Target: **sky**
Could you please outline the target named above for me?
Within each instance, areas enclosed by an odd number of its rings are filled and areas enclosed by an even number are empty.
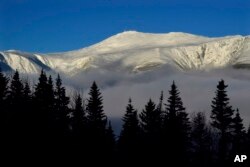
[[[68,51],[85,47],[94,44],[111,36],[124,31],[133,30],[143,32],[159,33],[176,32],[183,32],[213,37],[229,35],[250,35],[250,0],[160,0],[65,0],[0,0],[0,50],[8,50],[12,49],[33,52],[43,52],[41,53]]]

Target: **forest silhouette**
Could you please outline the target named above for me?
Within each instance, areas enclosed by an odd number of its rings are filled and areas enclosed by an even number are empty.
[[[126,108],[121,108],[124,112],[122,128],[120,134],[116,137],[113,131],[111,121],[106,115],[103,106],[103,97],[101,91],[98,87],[96,81],[91,85],[87,99],[83,98],[80,92],[71,97],[67,96],[65,88],[59,75],[54,79],[42,70],[38,79],[35,85],[30,85],[29,82],[21,79],[17,70],[10,78],[0,71],[0,126],[1,140],[0,144],[2,159],[13,161],[20,159],[24,162],[26,161],[47,162],[51,161],[59,163],[66,163],[82,165],[92,164],[103,164],[121,166],[125,165],[138,164],[142,165],[151,164],[155,166],[169,166],[204,167],[212,167],[249,166],[249,159],[242,163],[234,163],[234,159],[236,155],[250,155],[250,128],[245,127],[241,118],[239,109],[235,108],[230,104],[230,100],[227,93],[227,86],[223,80],[218,81],[218,84],[215,90],[214,98],[207,102],[212,104],[209,119],[204,112],[188,113],[182,101],[180,92],[174,81],[170,86],[166,99],[162,91],[159,97],[159,101],[155,102],[149,99],[141,112],[135,109],[131,98],[129,99]],[[113,105],[116,105],[115,96]]]

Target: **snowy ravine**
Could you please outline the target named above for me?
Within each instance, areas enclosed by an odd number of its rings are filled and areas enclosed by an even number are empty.
[[[180,70],[194,70],[199,69],[206,70],[231,66],[236,67],[250,67],[250,36],[229,36],[217,38],[211,38],[184,33],[174,32],[163,34],[158,34],[144,33],[133,31],[128,31],[113,36],[97,44],[78,50],[60,53],[43,54],[39,53],[29,53],[13,50],[4,51],[0,52],[0,66],[5,71],[18,69],[21,73],[32,74],[38,74],[42,68],[49,71],[62,73],[69,77],[77,75],[85,71],[92,71],[96,69],[108,71],[135,73],[142,71],[151,70],[159,67],[166,66],[175,67]]]

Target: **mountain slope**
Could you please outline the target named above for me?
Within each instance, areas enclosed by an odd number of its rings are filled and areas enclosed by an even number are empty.
[[[63,73],[69,76],[73,76],[85,71],[90,71],[96,69],[121,72],[138,72],[153,69],[162,66],[172,66],[182,70],[198,70],[196,69],[208,70],[214,68],[222,68],[226,66],[233,66],[239,68],[243,68],[250,67],[250,40],[249,36],[230,36],[218,38],[211,38],[184,33],[174,33],[160,34],[142,33],[134,31],[128,31],[113,36],[97,44],[78,50],[68,52],[47,54],[33,53],[28,53],[12,50],[0,52],[0,65],[3,70],[13,70],[17,69],[23,73],[34,74],[38,73],[42,68],[49,71]]]

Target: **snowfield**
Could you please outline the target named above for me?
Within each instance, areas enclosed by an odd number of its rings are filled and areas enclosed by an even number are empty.
[[[12,50],[0,52],[0,66],[5,70],[13,70],[18,69],[21,73],[32,74],[37,74],[42,68],[49,71],[62,73],[70,77],[81,73],[85,71],[91,71],[97,69],[101,69],[107,71],[112,71],[134,73],[150,70],[163,66],[170,66],[178,69],[182,71],[191,70],[207,70],[231,66],[239,68],[248,68],[250,63],[250,36],[229,36],[217,38],[211,38],[178,32],[174,32],[163,34],[144,33],[133,31],[125,31],[127,32],[120,33],[92,46],[77,50],[61,53],[42,54],[40,53],[27,53],[25,52]]]

